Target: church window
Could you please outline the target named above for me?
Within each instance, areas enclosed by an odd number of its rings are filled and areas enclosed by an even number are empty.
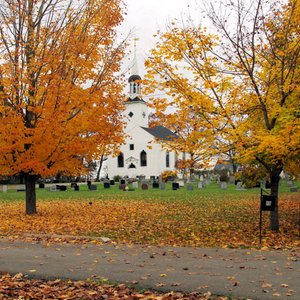
[[[122,152],[121,152],[117,158],[118,167],[120,167],[118,168],[124,167],[124,156]]]
[[[132,113],[134,112],[131,112],[127,115],[131,118],[132,118],[134,114]]]
[[[166,153],[166,167],[170,167],[170,154],[168,150]]]
[[[130,150],[134,150],[134,144],[130,144],[129,146]]]
[[[147,153],[143,150],[140,154],[140,165],[143,166],[147,166]]]

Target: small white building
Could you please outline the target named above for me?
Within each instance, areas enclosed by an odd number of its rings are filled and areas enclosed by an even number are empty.
[[[158,176],[165,170],[171,171],[175,170],[175,165],[177,158],[176,152],[170,152],[163,148],[161,143],[156,140],[162,141],[176,138],[176,135],[168,129],[162,126],[157,126],[149,129],[148,118],[148,107],[146,102],[142,99],[141,90],[141,78],[137,73],[132,75],[128,79],[130,91],[129,97],[125,103],[125,109],[123,115],[127,123],[124,133],[128,136],[124,145],[120,149],[120,154],[116,157],[109,156],[106,162],[107,168],[107,176],[112,179],[113,177],[118,175],[122,177],[136,178],[138,176],[144,176],[149,179],[152,176]]]

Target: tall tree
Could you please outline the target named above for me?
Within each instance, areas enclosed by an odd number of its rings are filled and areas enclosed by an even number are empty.
[[[256,163],[262,166],[268,174],[271,184],[271,193],[276,199],[275,211],[270,214],[270,229],[279,230],[278,203],[278,189],[280,174],[284,167],[300,165],[300,140],[299,97],[299,55],[300,49],[299,26],[299,0],[290,0],[285,4],[271,4],[267,8],[267,2],[256,0],[248,4],[241,0],[224,2],[222,9],[216,9],[211,5],[209,15],[217,29],[218,35],[209,34],[200,26],[179,26],[174,22],[165,33],[160,34],[161,41],[153,51],[147,62],[149,85],[165,91],[172,97],[184,94],[186,105],[190,106],[202,116],[203,124],[215,138],[214,144],[222,152],[227,151],[229,144],[239,162],[251,165]],[[168,104],[162,100],[161,108],[167,109]],[[293,171],[299,171],[298,167]],[[220,12],[224,13],[221,17]]]
[[[120,61],[123,56],[125,42],[116,45],[116,28],[122,20],[123,8],[122,0],[87,0],[78,2],[69,0],[0,0],[0,116],[1,120],[0,139],[0,173],[4,175],[20,174],[24,176],[26,188],[26,214],[36,214],[36,203],[35,182],[41,176],[47,176],[62,172],[66,174],[76,174],[85,171],[84,162],[100,155],[99,150],[104,136],[115,130],[119,132],[122,128],[118,114],[122,108],[121,81],[116,75],[119,70]]]

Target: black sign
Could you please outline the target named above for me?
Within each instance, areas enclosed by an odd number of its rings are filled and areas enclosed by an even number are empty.
[[[276,196],[266,195],[262,195],[261,198],[261,210],[264,211],[274,211],[275,209]]]

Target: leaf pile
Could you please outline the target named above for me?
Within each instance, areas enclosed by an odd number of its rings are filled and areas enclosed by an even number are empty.
[[[7,274],[0,276],[0,299],[81,299],[129,299],[133,300],[142,299],[158,299],[162,300],[189,299],[191,300],[196,299],[207,300],[211,299],[220,300],[227,300],[227,297],[214,297],[213,299],[210,291],[202,295],[198,293],[185,294],[177,292],[173,292],[165,294],[160,294],[148,291],[142,293],[135,291],[123,284],[115,286],[108,284],[98,284],[94,282],[84,281],[68,281],[58,280],[50,281],[29,279],[25,277],[20,273],[13,276]]]
[[[122,199],[118,200],[97,199],[81,200],[46,200],[38,203],[38,214],[33,216],[24,215],[24,204],[20,202],[5,203],[1,205],[0,218],[0,233],[5,235],[40,234],[53,234],[77,236],[88,236],[92,237],[103,236],[107,237],[118,243],[139,243],[151,245],[167,245],[213,247],[257,247],[259,238],[259,202],[255,196],[249,195],[237,199],[221,197],[210,199],[198,196],[185,201],[157,200]],[[281,213],[280,225],[281,229],[279,233],[267,231],[268,223],[268,212],[263,214],[263,246],[277,248],[295,247],[299,246],[299,205],[298,194],[284,196],[279,202]]]

